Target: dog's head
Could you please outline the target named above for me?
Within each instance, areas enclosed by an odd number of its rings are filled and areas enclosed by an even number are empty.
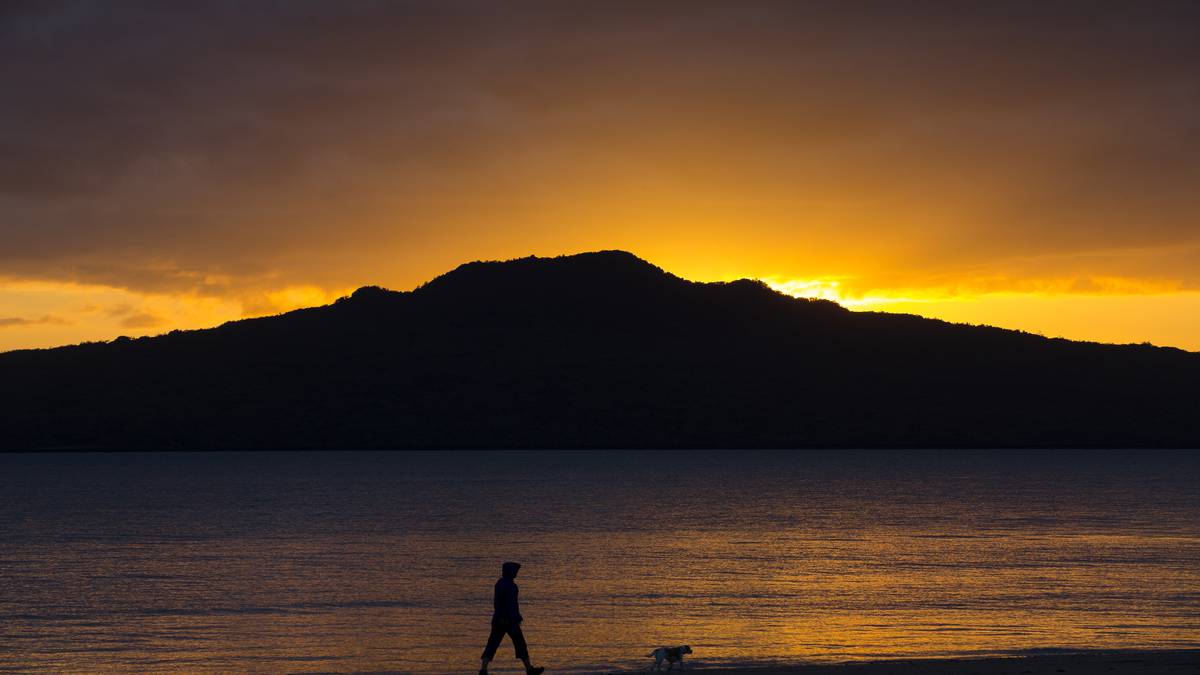
[[[686,645],[681,645],[683,646],[678,647],[680,654],[691,654],[692,650],[690,646]]]

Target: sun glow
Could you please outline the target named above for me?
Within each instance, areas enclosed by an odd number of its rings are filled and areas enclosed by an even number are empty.
[[[937,287],[853,290],[854,276],[830,277],[807,279],[784,279],[769,277],[760,279],[775,290],[793,297],[827,299],[854,311],[877,311],[912,314],[958,323],[990,325],[1067,339],[1120,343],[1149,343],[1200,351],[1200,292],[1181,289],[1176,283],[1108,278],[1071,279],[1002,283],[987,279]]]
[[[847,304],[847,299],[841,291],[841,279],[837,278],[802,279],[793,279],[781,280],[773,278],[767,278],[761,280],[774,290],[798,298],[822,299],[829,300],[843,304]]]
[[[772,289],[793,297],[830,300],[851,309],[879,309],[896,304],[931,302],[934,298],[925,298],[912,294],[897,295],[882,293],[857,294],[847,289],[844,283],[852,277],[825,277],[813,279],[789,279],[783,280],[772,277],[760,279]]]

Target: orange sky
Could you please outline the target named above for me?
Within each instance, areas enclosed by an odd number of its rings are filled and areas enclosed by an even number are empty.
[[[1165,344],[1200,351],[1200,38],[1195,4],[1164,2],[1151,8],[1104,2],[927,3],[918,10],[889,3],[481,4],[292,3],[265,6],[218,2],[190,8],[150,3],[107,8],[70,4],[19,6],[0,27],[0,88],[13,93],[0,113],[0,350],[156,333],[327,302],[363,284],[410,288],[465,261],[621,248],[691,280],[761,277],[784,291],[832,298],[856,309],[899,311],[1080,339]]]

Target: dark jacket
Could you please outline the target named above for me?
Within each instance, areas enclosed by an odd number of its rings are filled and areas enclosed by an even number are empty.
[[[519,610],[518,589],[514,579],[521,564],[511,562],[507,562],[502,565],[502,577],[495,583],[494,606],[494,613],[492,619],[493,624],[514,625],[519,624],[522,620]]]

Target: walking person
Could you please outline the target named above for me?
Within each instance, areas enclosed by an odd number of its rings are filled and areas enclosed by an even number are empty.
[[[506,634],[511,638],[516,652],[516,658],[523,661],[527,675],[539,675],[545,671],[544,667],[532,667],[526,642],[520,626],[522,619],[519,611],[518,588],[514,581],[521,564],[514,562],[503,562],[502,567],[502,577],[495,583],[494,602],[494,611],[491,623],[491,632],[482,655],[482,665],[478,675],[487,675],[487,665],[494,657],[497,649]]]

